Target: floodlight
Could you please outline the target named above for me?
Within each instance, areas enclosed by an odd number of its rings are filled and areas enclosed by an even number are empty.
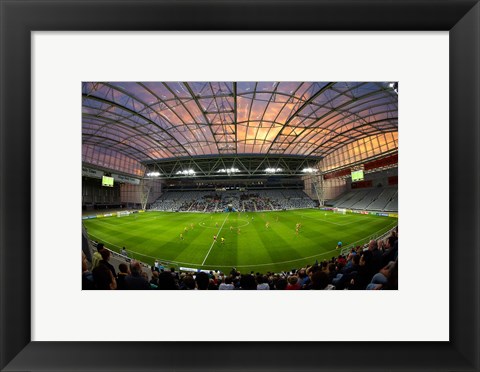
[[[275,173],[280,172],[284,169],[278,168],[266,168],[265,171],[267,173]]]
[[[186,170],[178,171],[177,172],[176,174],[185,175],[194,175],[197,173],[194,170],[190,169]]]
[[[157,177],[161,175],[159,172],[150,172],[146,174],[148,177]]]
[[[390,84],[389,82],[389,87],[392,88],[393,88],[393,89],[398,95],[398,82],[391,82]]]

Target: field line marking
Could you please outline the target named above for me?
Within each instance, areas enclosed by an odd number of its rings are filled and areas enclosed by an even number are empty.
[[[210,248],[201,265],[203,266],[205,262],[209,255],[209,254],[213,247],[216,241],[217,240],[213,240],[213,241]],[[218,237],[224,225],[230,214],[229,212],[224,220],[222,225],[216,235]]]
[[[260,264],[254,264],[238,265],[235,267],[249,267],[266,266],[271,265],[288,263],[295,262],[316,257],[325,255],[334,252],[339,252],[335,249],[330,251],[321,253],[314,255],[292,260],[277,262],[268,263]],[[142,256],[157,259],[161,261],[177,264],[181,264],[193,266],[204,266],[202,265],[195,263],[183,262],[158,258],[151,256],[139,253],[134,251],[128,250],[128,252],[134,253]],[[385,232],[397,225],[396,220],[393,224],[389,225],[388,224]],[[345,245],[352,245],[365,239],[369,239],[366,237],[356,241]],[[231,267],[231,265],[211,265],[217,267]],[[108,243],[119,248],[119,246],[102,239],[100,239]],[[386,228],[382,228],[373,234],[380,232]],[[95,236],[97,235],[91,234],[87,234],[90,236]]]

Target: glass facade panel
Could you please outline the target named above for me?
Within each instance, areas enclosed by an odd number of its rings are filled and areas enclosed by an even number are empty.
[[[242,155],[273,152],[277,155],[319,156],[324,158],[323,163],[333,167],[357,161],[398,147],[398,96],[389,82],[156,82],[83,82],[82,87],[82,130],[83,158],[85,162],[133,174],[143,173],[144,164],[158,160],[170,160],[180,156],[189,157],[231,153]]]
[[[319,166],[323,171],[327,171],[358,162],[383,153],[389,151],[398,150],[398,132],[394,132],[390,133],[372,136],[352,142],[336,150],[321,160]],[[387,136],[388,142],[386,139]]]

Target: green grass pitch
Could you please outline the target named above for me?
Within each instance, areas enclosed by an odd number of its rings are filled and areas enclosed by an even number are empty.
[[[264,272],[288,270],[338,255],[339,251],[335,249],[338,241],[342,241],[344,246],[356,245],[367,242],[371,238],[387,231],[398,223],[397,218],[355,214],[337,214],[327,211],[308,209],[304,210],[269,212],[192,213],[158,212],[139,213],[123,217],[111,217],[83,220],[91,239],[104,243],[106,247],[118,252],[124,245],[131,256],[153,266],[155,259],[182,267],[218,270],[229,272],[232,266],[243,272],[256,271]],[[302,224],[297,235],[296,231],[296,223]],[[217,234],[217,242],[212,238]],[[183,233],[183,241],[179,235]]]

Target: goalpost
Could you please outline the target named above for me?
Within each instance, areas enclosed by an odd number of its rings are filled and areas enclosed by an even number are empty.
[[[346,212],[346,209],[344,208],[335,208],[333,212],[339,214],[344,214],[345,216]]]

